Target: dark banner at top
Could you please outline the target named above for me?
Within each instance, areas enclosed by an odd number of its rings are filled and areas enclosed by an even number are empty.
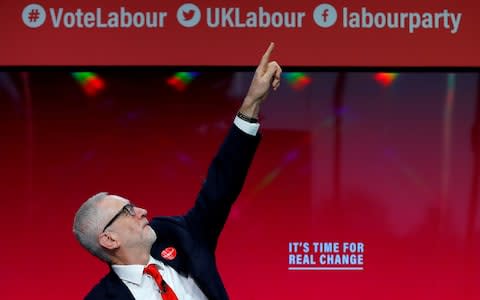
[[[27,1],[5,0],[0,5],[0,12],[3,22],[0,31],[0,65],[7,66],[40,65],[77,65],[100,66],[110,65],[207,66],[249,66],[257,64],[251,59],[258,56],[258,49],[264,49],[271,40],[277,44],[276,57],[285,66],[350,66],[431,67],[436,66],[453,67],[480,66],[480,23],[476,21],[476,0],[456,1],[420,1],[403,0],[392,3],[380,1],[287,1],[266,3],[262,1],[201,1],[192,2],[178,1]]]

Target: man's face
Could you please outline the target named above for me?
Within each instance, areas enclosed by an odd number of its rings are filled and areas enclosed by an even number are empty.
[[[126,199],[119,196],[111,195],[107,195],[102,201],[99,208],[104,212],[104,217],[103,221],[106,227],[104,231],[114,233],[120,243],[120,247],[125,250],[132,249],[138,250],[136,249],[144,248],[149,251],[156,238],[156,234],[150,226],[146,217],[147,211],[142,208],[130,205],[131,203]]]

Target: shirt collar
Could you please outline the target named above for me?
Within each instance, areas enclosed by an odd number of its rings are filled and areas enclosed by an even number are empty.
[[[111,266],[114,272],[118,275],[120,279],[139,285],[141,284],[143,276],[143,271],[146,265],[133,264],[131,265],[113,265]],[[163,263],[157,260],[150,256],[149,260],[147,265],[152,264],[156,264],[160,271],[164,269]]]

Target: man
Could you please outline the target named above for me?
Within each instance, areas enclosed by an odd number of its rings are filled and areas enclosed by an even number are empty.
[[[186,215],[174,217],[156,217],[149,223],[146,217],[148,211],[134,205],[128,200],[119,196],[102,193],[95,195],[82,204],[75,216],[73,230],[81,245],[110,266],[110,272],[91,290],[85,299],[176,299],[181,300],[206,299],[219,300],[229,299],[216,266],[215,253],[218,238],[226,221],[231,207],[241,190],[249,167],[260,139],[258,119],[260,106],[267,96],[271,85],[275,91],[280,85],[281,67],[275,62],[269,59],[275,44],[271,43],[261,60],[256,70],[250,87],[231,128],[222,146],[210,165],[207,177],[199,193],[194,206]]]

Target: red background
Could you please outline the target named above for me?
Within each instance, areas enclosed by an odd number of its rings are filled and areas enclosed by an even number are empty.
[[[312,83],[301,90],[295,90],[284,79],[281,87],[263,106],[261,119],[263,138],[243,191],[233,209],[221,238],[217,252],[219,269],[232,299],[327,299],[478,299],[480,232],[478,209],[470,206],[474,164],[471,132],[477,106],[477,74],[457,73],[450,127],[445,124],[444,108],[448,89],[446,73],[402,73],[390,87],[384,87],[373,79],[373,73],[346,73],[343,108],[337,113],[342,118],[340,150],[334,148],[334,88],[338,73],[309,72]],[[232,121],[253,73],[205,69],[182,93],[165,83],[175,71],[116,69],[104,69],[97,72],[106,82],[106,89],[96,97],[87,97],[67,71],[36,71],[28,73],[1,73],[0,100],[1,137],[0,176],[3,208],[0,245],[0,285],[4,299],[80,299],[107,272],[107,267],[80,248],[71,231],[74,213],[82,202],[96,192],[103,191],[121,195],[148,209],[150,216],[181,214],[192,205],[209,163]],[[288,243],[292,241],[362,241],[365,245],[365,271],[288,271]],[[340,194],[333,194],[334,154],[340,157]],[[451,139],[445,139],[446,128],[450,128]],[[31,104],[27,99],[30,88]]]
[[[133,11],[164,11],[168,13],[165,28],[157,29],[69,29],[65,28],[53,29],[49,17],[43,26],[36,29],[28,28],[23,22],[21,16],[23,9],[33,1],[4,0],[0,4],[0,17],[3,24],[0,28],[0,65],[141,65],[196,66],[253,66],[251,57],[258,57],[272,40],[277,43],[277,59],[285,66],[463,66],[480,66],[480,46],[479,42],[478,1],[472,0],[457,1],[449,0],[423,1],[405,0],[388,3],[380,1],[326,1],[336,7],[339,18],[334,26],[326,29],[318,27],[313,20],[313,9],[323,2],[311,0],[271,2],[252,1],[204,1],[194,2],[201,8],[203,20],[194,28],[183,28],[176,20],[176,10],[186,1],[157,1],[153,0],[133,1],[68,1],[34,1],[46,9],[63,7],[67,11],[75,11],[78,7],[85,11],[94,11],[98,6],[106,10],[118,11],[122,5]],[[445,8],[452,13],[462,13],[459,33],[452,34],[447,29],[429,30],[418,30],[411,34],[407,29],[389,30],[385,29],[365,30],[345,29],[341,27],[343,6],[358,12],[364,5],[371,12],[395,12],[442,13]],[[204,19],[206,7],[241,7],[243,20],[247,11],[257,11],[260,5],[268,12],[306,11],[302,28],[208,28]]]

